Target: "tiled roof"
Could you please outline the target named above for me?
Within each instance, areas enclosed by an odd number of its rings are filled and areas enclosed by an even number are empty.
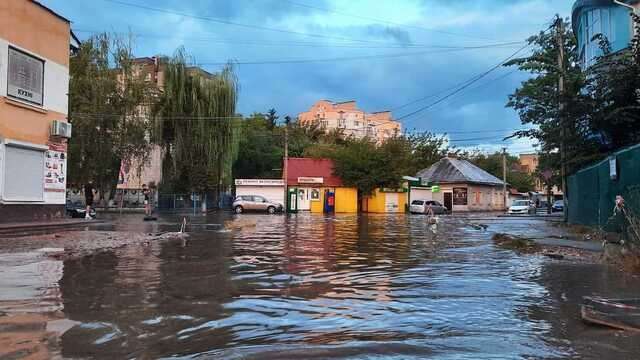
[[[299,177],[322,177],[324,181],[322,185],[334,187],[343,185],[342,180],[333,174],[334,164],[332,160],[328,159],[300,158],[288,158],[287,165],[287,185],[297,185]]]
[[[471,183],[491,185],[503,185],[503,181],[465,160],[445,157],[430,167],[421,171],[417,174],[424,182],[433,183]]]

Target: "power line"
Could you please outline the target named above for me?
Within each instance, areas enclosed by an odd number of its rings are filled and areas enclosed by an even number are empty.
[[[234,61],[233,64],[242,65],[261,65],[284,64],[314,63],[323,62],[331,62],[348,61],[370,59],[378,59],[393,58],[422,55],[431,54],[438,54],[473,50],[484,49],[482,46],[477,48],[452,49],[446,50],[433,50],[416,52],[400,53],[387,54],[367,55],[331,58],[299,59],[270,60],[258,61]],[[202,66],[219,66],[228,64],[230,62],[199,62],[195,65]]]
[[[476,46],[454,46],[448,45],[426,44],[386,45],[369,45],[349,42],[333,43],[308,42],[290,41],[252,41],[241,39],[207,38],[179,37],[169,35],[133,32],[113,32],[114,34],[127,35],[132,35],[145,38],[174,39],[180,39],[184,41],[190,41],[225,44],[259,46],[270,46],[315,47],[366,49],[419,49],[423,48],[446,49],[465,49],[488,48],[500,48],[509,47],[523,43],[523,41],[519,41],[489,44]],[[73,28],[73,32],[78,33],[98,34],[106,32],[97,30]]]
[[[344,37],[300,32],[291,30],[267,27],[263,26],[240,23],[219,18],[190,14],[177,11],[160,8],[144,5],[131,3],[119,0],[102,0],[121,5],[162,13],[180,16],[205,21],[213,22],[247,28],[255,30],[269,31],[274,32],[290,34],[310,37],[353,41],[367,43],[385,43],[378,41]]]
[[[492,40],[490,39],[471,35],[455,33],[447,31],[423,27],[415,25],[403,24],[382,19],[375,18],[354,14],[348,13],[326,8],[300,3],[294,1],[288,0],[279,0],[296,6],[308,8],[336,14],[360,19],[370,21],[377,22],[400,27],[411,28],[425,31],[438,33],[453,36],[464,37],[473,39],[478,40]]]
[[[495,70],[517,55],[519,53],[526,48],[530,46],[530,44],[526,44],[508,57],[488,70],[472,78],[465,83],[456,90],[442,97],[436,101],[431,103],[416,110],[412,112],[402,116],[395,120],[401,120],[414,115],[430,108],[442,102],[467,88]]]

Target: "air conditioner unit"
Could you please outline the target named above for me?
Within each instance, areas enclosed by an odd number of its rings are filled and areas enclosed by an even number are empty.
[[[51,135],[53,136],[57,136],[67,138],[71,138],[72,130],[72,124],[65,122],[55,120],[52,122],[51,129]]]

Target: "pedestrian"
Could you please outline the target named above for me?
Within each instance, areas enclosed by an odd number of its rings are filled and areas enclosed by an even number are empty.
[[[91,211],[93,202],[94,190],[93,182],[90,180],[85,184],[84,188],[85,202],[86,210],[85,215],[85,219],[89,220],[92,219],[91,215]]]
[[[148,218],[151,214],[151,210],[150,199],[151,192],[149,188],[148,188],[146,184],[143,184],[143,188],[142,190],[144,197],[144,206],[145,214]]]

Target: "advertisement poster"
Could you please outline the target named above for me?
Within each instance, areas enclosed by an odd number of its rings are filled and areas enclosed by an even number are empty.
[[[44,175],[45,182],[44,187],[45,191],[59,191],[64,192],[66,188],[66,169],[67,161],[65,152],[50,150],[46,151]]]
[[[453,205],[466,205],[468,204],[467,195],[467,188],[453,188]]]

